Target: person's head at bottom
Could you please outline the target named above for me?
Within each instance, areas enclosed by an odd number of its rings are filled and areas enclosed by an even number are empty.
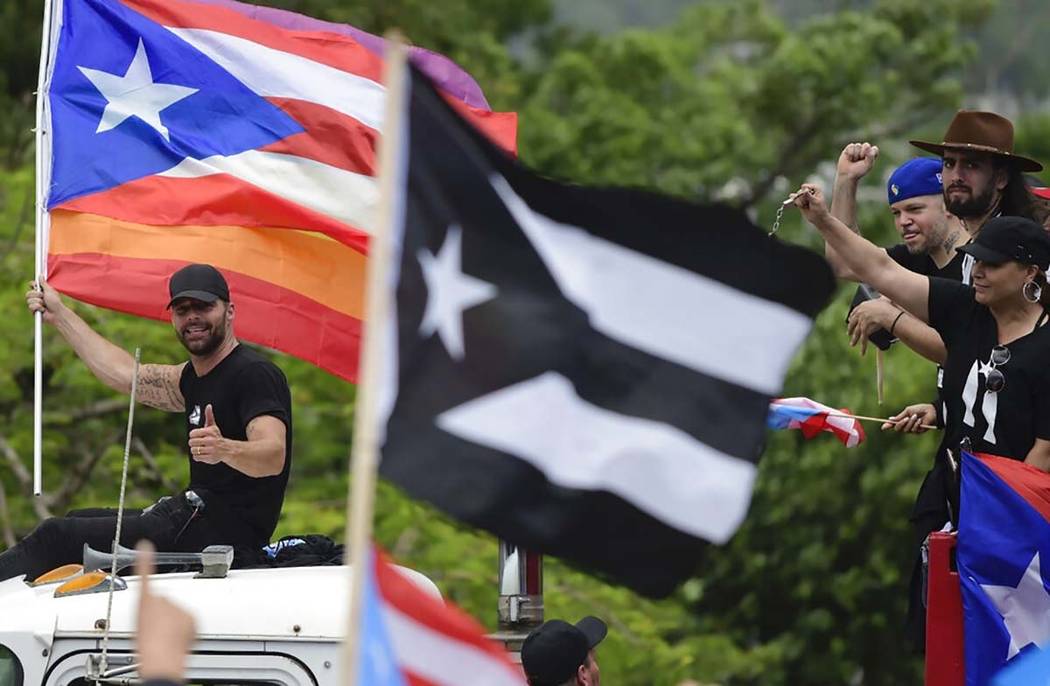
[[[561,620],[550,620],[531,632],[522,645],[521,654],[522,666],[530,686],[600,686],[599,669],[594,649],[607,636],[607,626],[602,620],[589,615],[573,625]]]

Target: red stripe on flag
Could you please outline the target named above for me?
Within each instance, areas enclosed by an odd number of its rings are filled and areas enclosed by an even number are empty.
[[[978,458],[1043,516],[1050,523],[1050,474],[1018,460],[1004,457],[981,453],[974,453]]]
[[[516,157],[518,153],[517,138],[518,116],[516,112],[501,112],[482,110],[470,107],[458,99],[443,93],[443,97],[461,115],[488,137],[492,142],[512,155]]]
[[[505,653],[493,642],[484,637],[484,628],[473,618],[458,608],[422,592],[410,581],[393,567],[385,554],[377,549],[375,559],[375,577],[379,592],[386,603],[429,629],[471,646],[502,661],[507,659]]]
[[[812,439],[827,429],[830,430],[827,425],[827,417],[823,414],[816,414],[799,423],[799,427],[804,437],[808,439]]]
[[[337,376],[352,382],[356,381],[362,324],[360,320],[337,312],[295,292],[224,268],[224,273],[235,296],[234,332],[238,338],[281,351],[309,362]],[[175,260],[126,258],[100,254],[81,253],[48,256],[48,282],[60,291],[78,300],[139,316],[165,321],[171,316],[165,309],[168,299],[167,283],[171,274],[187,263]]]
[[[319,63],[381,83],[383,68],[382,59],[349,37],[330,32],[318,31],[300,31],[276,27],[266,22],[253,19],[227,8],[184,0],[121,0],[124,4],[152,20],[166,27],[211,30],[246,39],[264,46],[303,57]]]
[[[247,17],[231,9],[184,0],[122,0],[123,4],[166,27],[211,30],[246,39],[264,46],[292,54],[350,73],[382,83],[382,59],[349,37],[334,33],[321,31],[299,31],[277,27],[266,22]],[[496,112],[471,106],[452,95],[446,93],[445,98],[469,121],[486,134],[498,145],[512,154],[517,154],[517,115],[513,112]]]
[[[264,151],[282,152],[312,159],[354,172],[375,175],[376,154],[379,135],[376,130],[343,113],[313,102],[288,98],[266,97],[268,101],[281,109],[303,126],[304,133],[294,135],[260,149]],[[517,112],[499,112],[474,109],[446,94],[442,94],[446,101],[461,115],[487,136],[495,144],[513,155],[517,156],[517,139],[518,117]]]
[[[408,670],[403,670],[403,675],[410,686],[437,686],[439,685]]]
[[[322,105],[307,101],[272,97],[267,100],[284,111],[304,127],[304,131],[258,149],[264,152],[275,152],[307,158],[349,171],[372,176],[376,174],[376,147],[379,137],[375,130],[342,113]],[[501,127],[495,132],[506,137],[505,124],[492,124]]]
[[[368,235],[327,216],[281,198],[225,173],[189,179],[152,176],[130,182],[102,192],[76,198],[54,209],[88,213],[136,223],[160,226],[198,225],[208,226],[229,225],[277,227],[317,231],[365,254],[368,249]]]

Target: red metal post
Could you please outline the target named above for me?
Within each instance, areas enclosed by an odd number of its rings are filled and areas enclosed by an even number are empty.
[[[929,535],[928,550],[925,686],[964,686],[963,619],[961,593],[959,576],[953,560],[957,537],[953,534],[936,532]]]

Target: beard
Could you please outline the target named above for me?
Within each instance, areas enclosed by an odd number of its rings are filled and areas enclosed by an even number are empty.
[[[944,191],[944,200],[946,208],[950,213],[960,218],[977,218],[985,215],[991,210],[994,200],[994,187],[990,185],[981,195],[973,195],[968,199],[954,199],[949,193],[950,188]]]
[[[924,240],[923,242],[914,244],[912,243],[905,243],[905,246],[909,254],[914,255],[924,255],[929,253],[929,244]]]
[[[205,337],[188,342],[185,330],[178,332],[178,339],[187,351],[193,355],[200,356],[206,356],[218,349],[223,342],[226,336],[226,324],[224,319],[219,325],[210,326]]]
[[[913,255],[927,255],[933,250],[939,246],[943,246],[948,250],[947,240],[948,242],[949,227],[948,223],[944,221],[939,221],[919,232],[919,240],[911,242],[904,242],[909,253]]]

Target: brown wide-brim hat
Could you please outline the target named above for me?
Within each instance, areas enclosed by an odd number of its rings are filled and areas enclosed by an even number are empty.
[[[1043,170],[1043,165],[1037,161],[1026,157],[1014,154],[1014,128],[1010,120],[991,112],[959,110],[952,120],[942,142],[938,143],[910,140],[910,144],[923,150],[943,156],[944,150],[973,151],[992,155],[1008,160],[1023,172],[1037,172]]]

